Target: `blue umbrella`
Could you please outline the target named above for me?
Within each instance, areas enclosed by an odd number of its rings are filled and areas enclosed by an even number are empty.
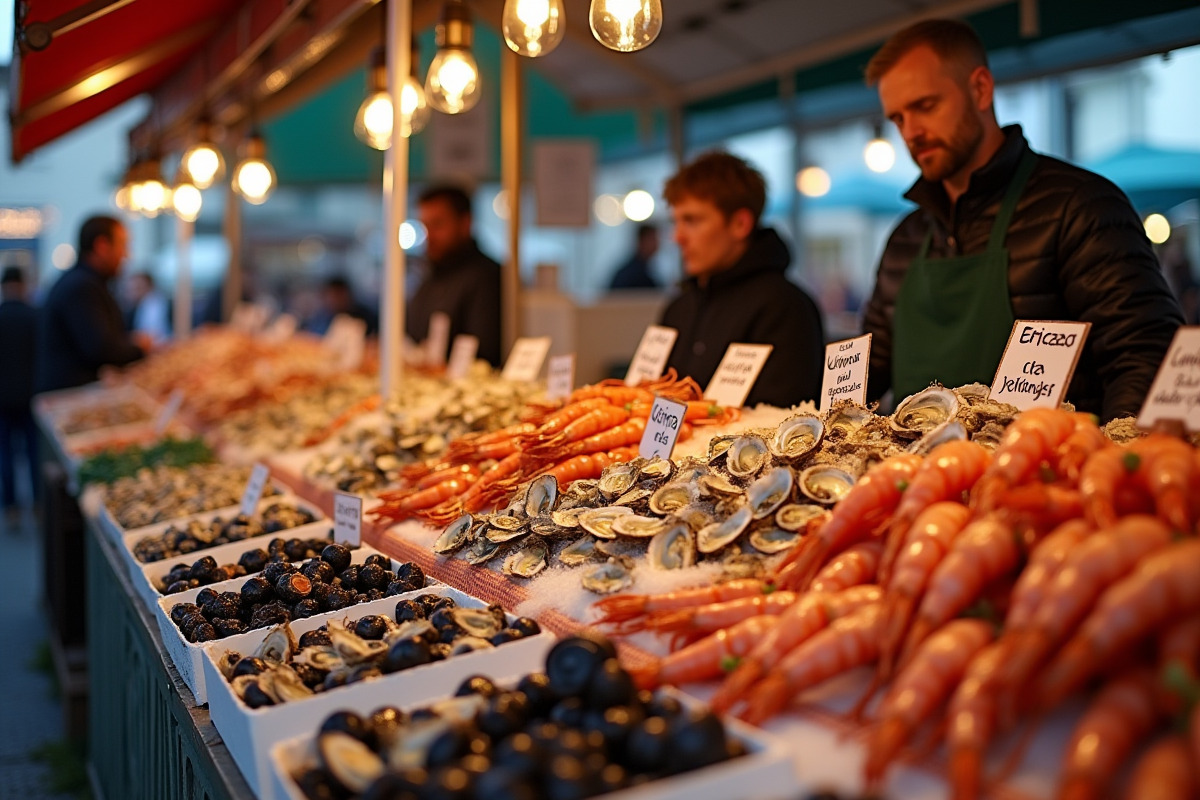
[[[1102,159],[1085,164],[1087,168],[1113,181],[1128,195],[1135,206],[1144,211],[1167,209],[1193,198],[1200,198],[1200,151],[1158,148],[1136,143],[1126,147]]]

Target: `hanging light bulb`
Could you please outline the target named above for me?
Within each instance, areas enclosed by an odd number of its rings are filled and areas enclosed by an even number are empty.
[[[870,170],[877,173],[886,173],[895,165],[895,150],[891,143],[884,137],[882,123],[876,122],[874,128],[874,135],[864,149],[864,161]]]
[[[832,184],[830,175],[822,168],[814,165],[803,168],[798,172],[796,181],[798,191],[805,196],[813,198],[824,196],[830,191]]]
[[[481,82],[478,67],[470,49],[473,35],[470,13],[463,0],[448,0],[443,7],[442,19],[436,30],[436,41],[439,49],[429,69],[426,82],[426,101],[434,108],[445,113],[454,114],[465,112],[476,104],[480,95]]]
[[[643,49],[653,42],[661,30],[663,18],[661,0],[592,0],[590,8],[590,26],[595,38],[606,47],[621,52],[631,52]]]
[[[387,69],[385,51],[378,47],[374,54],[369,74],[368,95],[360,106],[355,121],[355,135],[366,144],[381,151],[390,148],[393,129],[398,130],[400,135],[407,138],[423,129],[427,123],[431,112],[425,98],[424,88],[416,77],[418,51],[414,40],[410,63],[412,67],[410,74],[401,88],[401,110],[398,129],[395,124],[395,119],[390,95],[387,90]]]
[[[248,202],[255,205],[260,205],[266,200],[275,187],[277,181],[275,172],[265,157],[266,153],[265,141],[256,129],[246,141],[243,148],[243,156],[234,171],[232,181],[232,188]]]
[[[502,31],[506,42],[510,49],[522,56],[533,57],[543,56],[555,49],[561,41],[565,33],[565,20],[562,0],[506,0],[502,16]]]
[[[181,165],[180,172],[171,194],[172,207],[177,217],[188,222],[193,222],[198,218],[202,205],[202,196],[200,191],[191,181],[187,174],[186,168]]]
[[[206,117],[202,117],[197,124],[196,133],[196,142],[186,150],[181,159],[181,165],[193,185],[199,189],[207,189],[224,176],[226,167],[223,156],[214,143],[211,123]]]
[[[159,159],[153,158],[146,161],[141,165],[139,179],[131,188],[132,204],[144,215],[150,218],[156,217],[171,204],[170,191],[163,181],[161,175],[161,167]]]

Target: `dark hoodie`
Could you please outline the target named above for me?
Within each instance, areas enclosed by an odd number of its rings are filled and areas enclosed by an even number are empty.
[[[666,308],[660,324],[677,330],[679,334],[668,362],[682,376],[690,376],[706,388],[730,343],[773,344],[773,349],[747,399],[746,406],[764,403],[785,407],[807,400],[817,401],[821,386],[824,337],[820,311],[811,297],[784,276],[791,259],[788,247],[773,229],[756,229],[743,256],[733,267],[710,275],[703,288],[695,278],[687,278],[681,285],[681,295]]]
[[[458,334],[474,335],[479,341],[477,356],[498,368],[501,357],[501,272],[499,264],[480,251],[474,239],[438,263],[431,263],[429,273],[407,304],[406,313],[406,334],[418,344],[427,338],[431,314],[441,311],[450,317],[450,344]]]

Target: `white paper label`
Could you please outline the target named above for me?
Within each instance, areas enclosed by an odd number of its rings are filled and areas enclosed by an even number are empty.
[[[1148,393],[1137,420],[1138,426],[1148,430],[1161,421],[1180,421],[1190,432],[1200,430],[1200,327],[1179,327],[1174,337]]]
[[[171,422],[178,412],[184,400],[184,392],[180,389],[175,389],[170,395],[155,422],[154,431],[156,437],[161,437],[166,431]]]
[[[298,325],[297,320],[292,314],[284,313],[278,316],[264,331],[263,338],[269,342],[278,344],[283,342],[290,338],[295,332]]]
[[[656,396],[639,447],[639,455],[644,458],[660,457],[669,459],[676,443],[687,409],[687,405]]]
[[[864,406],[866,401],[869,358],[872,334],[868,334],[861,336],[828,344],[825,349],[825,362],[819,406],[821,413],[825,413],[836,401],[849,400]]]
[[[354,547],[361,545],[361,530],[363,498],[359,496],[339,492],[334,494],[334,509],[335,541]]]
[[[424,346],[425,350],[425,361],[427,365],[438,367],[444,365],[449,344],[451,321],[449,316],[443,312],[434,312],[430,318],[428,333]]]
[[[656,380],[662,375],[678,333],[675,329],[659,326],[649,326],[643,335],[625,378],[625,385],[634,386],[646,380]]]
[[[742,344],[734,343],[728,347],[703,395],[705,399],[726,407],[742,407],[773,348],[770,344]]]
[[[551,337],[538,337],[534,338],[517,338],[502,371],[502,379],[517,382],[531,382],[536,381],[551,346]]]
[[[1090,328],[1090,323],[1055,321],[1017,320],[998,368],[989,395],[990,399],[1010,404],[1022,410],[1038,407],[1057,408],[1069,384]]]
[[[575,354],[567,354],[550,358],[548,367],[547,390],[546,394],[549,400],[567,399],[574,389]]]
[[[346,315],[339,314],[332,321],[322,343],[332,353],[336,367],[341,370],[350,371],[357,369],[361,365],[365,349],[365,341],[366,325],[365,321]]]
[[[234,309],[230,319],[230,325],[233,329],[250,334],[257,333],[262,329],[270,315],[270,310],[260,304],[239,303]]]
[[[269,477],[269,468],[260,463],[254,466],[252,472],[242,496],[240,508],[241,513],[246,516],[253,516],[261,499]]]
[[[458,379],[465,378],[469,373],[477,354],[479,343],[478,338],[470,335],[461,334],[455,337],[451,350],[446,372],[446,376],[451,379]]]

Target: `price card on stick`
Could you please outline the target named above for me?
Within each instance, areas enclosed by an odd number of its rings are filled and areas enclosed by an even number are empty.
[[[267,341],[273,343],[282,343],[291,337],[297,329],[298,325],[296,317],[287,313],[282,313],[263,331],[263,338]]]
[[[269,467],[259,463],[254,466],[241,499],[240,510],[242,514],[249,517],[254,514],[261,499],[269,477]]]
[[[446,355],[450,340],[450,333],[451,321],[449,316],[443,312],[434,312],[430,317],[428,333],[424,346],[426,364],[433,366],[443,366],[446,362]]]
[[[551,346],[551,337],[539,337],[535,338],[517,338],[502,371],[502,378],[509,381],[520,382],[531,382],[536,380]]]
[[[1144,429],[1151,429],[1161,423],[1181,421],[1190,432],[1200,430],[1200,327],[1191,326],[1178,328],[1148,393],[1137,419],[1137,425]]]
[[[659,326],[649,326],[643,335],[625,378],[625,385],[634,386],[646,380],[655,380],[662,375],[678,333],[675,329]]]
[[[687,405],[656,396],[639,447],[639,455],[644,458],[660,457],[670,459],[687,410]]]
[[[355,370],[360,366],[364,355],[366,326],[365,321],[346,315],[339,314],[333,320],[323,340],[324,346],[333,353],[336,365],[340,370]]]
[[[741,407],[744,403],[773,348],[770,344],[742,344],[734,343],[729,346],[704,393],[704,398],[722,406],[731,407]]]
[[[1086,322],[1016,320],[989,394],[990,399],[1010,404],[1023,411],[1037,407],[1056,408],[1060,403],[1070,382],[1091,325]]]
[[[849,400],[865,406],[866,401],[869,358],[872,334],[868,334],[861,336],[828,344],[825,349],[825,363],[819,407],[821,413],[825,413],[836,401]]]
[[[179,411],[184,399],[184,393],[180,388],[172,391],[166,403],[155,421],[154,432],[156,437],[161,437],[167,429],[170,423]]]
[[[550,358],[548,367],[547,390],[546,394],[549,400],[566,399],[574,389],[575,354],[567,354]]]
[[[468,374],[477,354],[479,343],[478,338],[470,335],[461,334],[455,337],[451,350],[446,372],[447,377],[453,379],[465,378]]]
[[[359,496],[338,492],[334,495],[334,509],[335,541],[354,547],[361,545],[362,512],[363,498]]]

